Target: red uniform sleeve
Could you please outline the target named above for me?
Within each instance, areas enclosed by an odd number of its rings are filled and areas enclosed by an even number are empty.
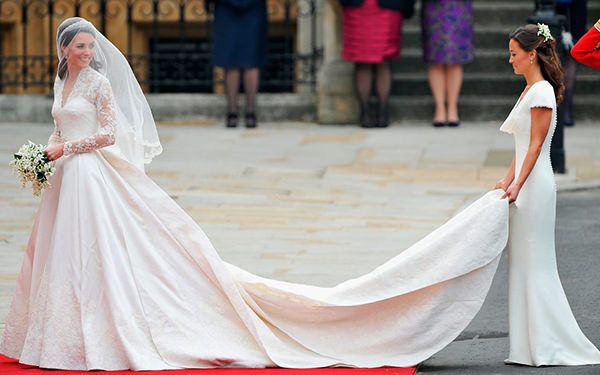
[[[571,54],[574,59],[593,68],[600,69],[600,19],[583,37],[582,36],[571,50]]]

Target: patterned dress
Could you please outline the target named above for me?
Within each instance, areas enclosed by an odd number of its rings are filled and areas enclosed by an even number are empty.
[[[424,0],[421,10],[423,57],[425,62],[429,64],[463,64],[472,61],[474,56],[474,48],[473,41],[474,31],[472,19],[473,17],[471,0]]]

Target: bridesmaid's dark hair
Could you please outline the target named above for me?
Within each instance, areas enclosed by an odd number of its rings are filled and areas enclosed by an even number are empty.
[[[88,24],[86,24],[81,27],[71,30],[65,31],[62,40],[61,47],[67,47],[78,33],[84,32],[89,34],[95,37],[96,32],[95,29]],[[59,63],[58,68],[58,76],[62,81],[66,76],[68,71],[67,60],[66,56],[63,56]],[[71,20],[63,22],[59,27],[57,31],[57,35],[61,35],[66,28],[77,22],[83,21],[82,19],[73,17]],[[98,62],[93,59],[91,60],[90,65],[93,69],[98,70],[100,67]]]
[[[565,86],[563,78],[564,74],[556,48],[556,40],[552,38],[545,41],[544,36],[538,35],[539,27],[533,23],[519,27],[510,34],[510,39],[517,41],[521,48],[528,52],[536,50],[539,63],[543,77],[553,86],[557,104],[561,103],[564,97]]]

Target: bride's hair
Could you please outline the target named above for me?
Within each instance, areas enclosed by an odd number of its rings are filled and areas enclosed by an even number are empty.
[[[64,22],[58,27],[57,34],[60,38],[60,47],[67,47],[78,33],[85,32],[95,37],[96,31],[91,25],[83,23],[82,26],[66,30],[68,27],[83,20],[80,18],[73,18]],[[62,81],[66,76],[68,71],[67,60],[67,56],[63,56],[58,65],[58,76]],[[90,66],[97,71],[100,67],[99,63],[94,59],[91,59]]]
[[[547,38],[543,35],[538,35],[540,32],[540,27],[534,23],[519,27],[510,34],[510,39],[516,40],[522,49],[528,52],[535,50],[537,52],[538,62],[540,66],[543,77],[553,86],[557,104],[561,103],[564,97],[565,86],[563,78],[564,74],[556,48],[556,40],[553,38]]]

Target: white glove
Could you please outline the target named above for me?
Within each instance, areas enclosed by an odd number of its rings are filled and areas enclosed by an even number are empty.
[[[562,39],[563,47],[564,47],[566,51],[570,51],[574,44],[573,42],[573,38],[571,33],[563,30],[561,35]]]

